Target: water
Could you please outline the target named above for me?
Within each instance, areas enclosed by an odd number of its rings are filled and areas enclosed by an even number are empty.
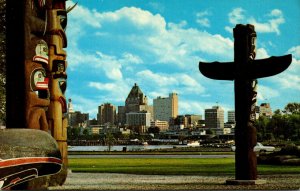
[[[187,145],[117,145],[111,147],[111,151],[123,151],[123,147],[127,147],[127,151],[143,151],[151,149],[168,149],[176,147],[187,147]],[[72,146],[68,148],[68,151],[108,151],[108,146]]]

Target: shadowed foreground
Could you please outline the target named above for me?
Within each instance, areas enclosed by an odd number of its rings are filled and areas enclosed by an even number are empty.
[[[239,186],[230,186],[224,184],[227,179],[233,179],[233,177],[227,176],[182,176],[178,175],[174,176],[167,175],[141,175],[123,174],[101,173],[70,173],[67,178],[67,180],[63,186],[57,187],[50,187],[49,190],[199,190],[203,189],[222,190],[296,190],[300,189],[300,175],[269,175],[259,176],[259,179],[263,179],[267,180],[267,184],[261,185]]]

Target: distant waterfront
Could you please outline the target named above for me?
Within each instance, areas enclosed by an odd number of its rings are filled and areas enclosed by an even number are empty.
[[[156,149],[170,149],[176,147],[187,147],[187,145],[117,145],[111,147],[111,151],[123,151],[123,148],[126,147],[126,150],[129,151],[140,151]],[[68,148],[68,151],[108,151],[108,146],[72,146]]]

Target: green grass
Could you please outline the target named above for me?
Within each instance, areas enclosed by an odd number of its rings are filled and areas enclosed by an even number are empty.
[[[128,152],[116,151],[107,152],[109,151],[70,151],[69,150],[68,155],[201,155],[234,155],[234,152],[220,151],[196,151],[132,151]]]
[[[126,158],[122,159],[118,158],[99,158],[97,159],[69,159],[69,168],[74,172],[87,172],[110,173],[144,174],[149,175],[153,174],[162,175],[234,175],[235,171],[234,163],[234,159],[227,158],[223,159],[200,159],[180,158],[172,159],[168,158],[152,159],[147,158],[143,159],[139,158],[131,158],[133,159]],[[258,170],[259,174],[300,174],[300,166],[285,166],[263,165],[259,165]]]
[[[91,172],[122,173],[147,174],[178,175],[209,174],[215,174],[220,171],[224,174],[229,174],[233,173],[234,169],[233,159],[222,159],[222,162],[220,164],[220,160],[210,159],[189,159],[185,158],[179,159],[170,159],[166,158],[156,159],[152,159],[144,158],[146,159],[136,158],[130,159],[126,158],[122,159],[118,158],[112,158],[108,159],[69,159],[69,165],[73,172]]]

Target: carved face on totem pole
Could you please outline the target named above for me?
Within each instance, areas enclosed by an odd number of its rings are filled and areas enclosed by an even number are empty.
[[[28,128],[39,129],[49,132],[57,142],[63,159],[63,170],[57,175],[51,178],[51,183],[60,185],[65,181],[67,172],[67,122],[67,115],[66,117],[67,107],[65,93],[67,85],[67,76],[66,71],[67,65],[65,48],[67,47],[67,40],[65,32],[67,24],[67,17],[66,4],[65,0],[26,0],[25,15],[25,61],[26,105],[26,125]]]
[[[48,131],[48,124],[46,116],[46,111],[50,103],[49,84],[49,79],[47,75],[48,63],[49,59],[48,52],[48,45],[45,38],[46,28],[47,25],[46,20],[46,9],[44,0],[26,0],[25,7],[25,43],[24,47],[25,53],[25,82],[26,110],[26,125],[28,128],[39,129],[43,130]]]

